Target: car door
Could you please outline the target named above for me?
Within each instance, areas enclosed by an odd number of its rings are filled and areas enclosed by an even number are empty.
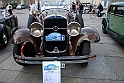
[[[117,6],[117,7],[115,14],[116,18],[115,22],[116,20],[115,27],[116,25],[115,29],[116,33],[118,33],[120,35],[124,35],[124,7],[122,6]]]
[[[109,29],[113,31],[115,26],[114,27],[115,23],[115,19],[116,20],[115,16],[115,12],[116,8],[115,6],[110,6],[111,8],[110,7],[110,12],[108,14],[109,23],[108,26],[109,24]]]

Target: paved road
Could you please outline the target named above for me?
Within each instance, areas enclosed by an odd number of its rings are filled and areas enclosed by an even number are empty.
[[[121,45],[116,42],[108,35],[102,33],[101,28],[101,18],[99,18],[91,19],[89,15],[88,14],[84,14],[86,15],[83,15],[85,24],[85,26],[91,26],[97,29],[101,37],[101,41],[98,43],[92,44],[93,52],[93,53],[97,53],[97,55],[96,59],[90,61],[88,66],[85,68],[81,67],[80,65],[74,64],[66,65],[66,67],[65,69],[61,69],[61,76],[62,82],[60,83],[124,83],[124,45]],[[13,59],[12,54],[13,45],[11,43],[11,39],[8,45],[5,49],[0,49],[0,83],[42,83],[42,66],[40,65],[32,65],[25,67],[19,65],[15,63]],[[19,22],[19,28],[26,28],[28,15],[28,10],[26,9],[22,10],[14,10],[14,14],[18,16]]]

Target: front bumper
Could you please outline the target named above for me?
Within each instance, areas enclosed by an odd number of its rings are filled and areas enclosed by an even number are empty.
[[[68,56],[54,57],[30,57],[20,56],[16,55],[15,59],[16,58],[15,60],[20,63],[29,64],[42,64],[43,61],[59,61],[63,64],[76,63],[84,63],[88,62],[89,58],[94,58],[97,56],[95,55],[94,55],[90,56],[92,55],[78,56]]]

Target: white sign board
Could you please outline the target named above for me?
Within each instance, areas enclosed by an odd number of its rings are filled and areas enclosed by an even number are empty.
[[[60,61],[46,61],[48,62],[43,62],[43,83],[61,83],[61,71],[60,68],[61,70]]]

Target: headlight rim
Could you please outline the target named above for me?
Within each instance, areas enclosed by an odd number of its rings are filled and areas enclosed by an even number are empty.
[[[67,33],[71,36],[76,36],[80,34],[81,29],[81,25],[77,22],[70,22],[68,25],[67,29]],[[80,30],[79,29],[78,34],[73,35],[68,32],[69,26],[73,24],[77,24]]]
[[[31,34],[35,37],[41,37],[43,35],[44,31],[44,27],[41,23],[37,22],[35,22],[31,24],[29,28]],[[34,24],[37,24],[41,26],[43,31],[42,32],[41,34],[37,36],[38,35],[33,34],[33,31],[31,31],[32,27]],[[39,30],[38,28],[37,30]],[[35,31],[36,31],[36,30],[35,29]]]

